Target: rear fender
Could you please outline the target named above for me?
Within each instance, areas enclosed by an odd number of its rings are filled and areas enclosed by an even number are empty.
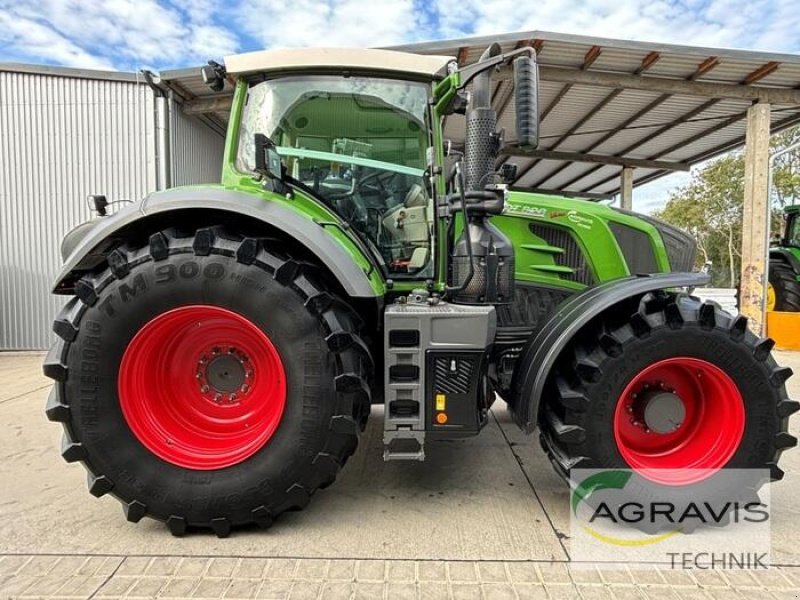
[[[371,273],[372,279],[345,248],[316,222],[276,202],[270,202],[252,195],[219,188],[176,188],[149,196],[142,201],[119,211],[110,217],[100,219],[94,227],[88,228],[81,238],[73,241],[71,251],[55,281],[53,292],[57,294],[72,293],[75,280],[83,274],[105,262],[107,256],[123,238],[125,230],[155,216],[174,214],[176,224],[180,223],[182,212],[194,210],[210,210],[230,213],[259,221],[288,235],[316,256],[330,271],[350,297],[373,298],[382,294],[375,282],[375,272]]]
[[[788,264],[792,269],[796,275],[800,276],[800,260],[789,250],[781,248],[771,248],[769,252],[769,256],[771,260],[780,260]]]
[[[540,403],[547,379],[557,359],[573,338],[589,321],[604,311],[625,300],[663,289],[701,286],[708,283],[710,277],[704,273],[666,273],[631,277],[607,282],[587,289],[563,302],[545,325],[528,339],[516,364],[512,381],[512,397],[509,404],[516,423],[525,433],[531,433],[536,428]]]

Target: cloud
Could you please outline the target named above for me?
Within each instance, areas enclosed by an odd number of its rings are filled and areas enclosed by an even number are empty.
[[[168,4],[152,0],[41,0],[37,2],[0,3],[0,24],[4,25],[0,34],[0,41],[10,46],[11,53],[27,59],[73,66],[134,69],[143,65],[182,66],[236,51],[238,42],[234,33],[211,22],[212,5],[193,5],[189,2]],[[49,42],[60,44],[54,52]]]
[[[307,46],[348,47],[382,46],[402,43],[414,39],[420,39],[421,29],[427,31],[432,25],[427,17],[431,15],[411,0],[298,0],[294,2],[280,3],[269,0],[244,0],[234,14],[239,26],[265,47],[298,47]]]
[[[755,48],[777,51],[800,49],[797,33],[800,29],[800,13],[794,0],[753,0],[747,3],[734,0],[599,0],[579,3],[568,0],[542,0],[525,4],[514,0],[433,0],[434,9],[438,15],[439,31],[444,38],[471,35],[486,35],[514,31],[540,30],[596,36],[691,45]]]
[[[696,45],[754,48],[778,51],[796,51],[800,46],[800,16],[795,0],[641,0],[595,0],[578,3],[571,0],[539,0],[530,3],[517,0],[297,0],[290,2],[263,0],[0,0],[0,47],[3,59],[87,67],[133,70],[145,65],[158,69],[196,64],[231,53],[262,48],[298,46],[383,46],[423,40],[482,35],[537,29],[598,36]]]

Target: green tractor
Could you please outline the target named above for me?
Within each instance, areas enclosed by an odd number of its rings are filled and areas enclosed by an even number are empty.
[[[754,337],[745,320],[680,290],[706,284],[707,275],[693,272],[696,244],[684,233],[655,219],[580,200],[510,191],[514,167],[494,168],[504,146],[532,150],[538,143],[537,66],[531,47],[504,53],[495,43],[474,64],[459,68],[454,58],[374,50],[284,50],[235,55],[202,70],[212,89],[234,90],[221,184],[169,189],[76,228],[63,241],[64,265],[53,292],[70,297],[53,325],[57,338],[43,369],[55,382],[45,413],[64,427],[62,458],[86,466],[90,494],[118,497],[128,520],[159,519],[177,536],[191,529],[211,529],[220,537],[243,525],[267,526],[284,511],[306,507],[315,491],[330,485],[355,449],[373,404],[381,405],[385,460],[423,460],[430,442],[478,435],[498,394],[507,404],[517,425],[528,434],[538,430],[542,446],[557,472],[566,479],[573,468],[631,468],[657,484],[687,493],[728,467],[762,468],[780,480],[778,457],[797,440],[787,432],[788,418],[800,405],[788,399],[784,383],[792,373],[771,358],[772,340]],[[506,140],[490,101],[493,77],[514,82],[515,135]],[[458,149],[443,136],[444,119],[464,119],[465,143]],[[93,197],[102,213],[104,197]]]
[[[769,253],[769,278],[767,304],[767,310],[794,312],[800,312],[800,205],[786,207],[784,211],[785,227],[781,237],[777,244],[771,247]]]

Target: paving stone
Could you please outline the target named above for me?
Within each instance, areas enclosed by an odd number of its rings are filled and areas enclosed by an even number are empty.
[[[591,583],[596,584],[602,584],[604,582],[597,568],[592,565],[585,565],[573,566],[571,565],[569,569],[569,574],[573,583],[583,583],[587,584]]]
[[[160,592],[160,598],[184,598],[189,597],[194,589],[200,582],[200,577],[180,577],[178,578],[172,578]]]
[[[354,594],[355,588],[355,584],[346,582],[327,582],[323,587],[321,597],[324,600],[349,600]]]
[[[210,564],[210,559],[202,558],[189,557],[182,560],[175,575],[184,577],[195,576],[199,577],[204,575]]]
[[[234,579],[224,594],[224,598],[227,600],[244,600],[256,598],[258,592],[261,585],[261,581],[257,579]]]
[[[266,572],[265,577],[269,579],[293,579],[298,560],[294,559],[285,559],[279,558],[271,560]]]
[[[386,597],[391,600],[416,600],[417,596],[417,589],[415,583],[405,583],[389,582],[386,586]]]
[[[447,582],[447,574],[446,563],[442,561],[418,561],[417,566],[418,578],[420,582],[424,581],[441,582]]]
[[[450,589],[453,600],[480,600],[482,597],[481,587],[477,583],[473,584],[459,584],[453,583]]]
[[[449,581],[454,582],[479,582],[475,563],[471,562],[450,562],[447,566]]]
[[[55,556],[34,556],[19,570],[18,574],[26,576],[42,576],[47,574],[54,568],[58,561],[59,557]]]
[[[166,577],[143,577],[138,579],[128,592],[126,598],[154,598],[160,590],[168,583],[169,579]]]
[[[634,579],[637,584],[653,584],[657,585],[666,583],[666,581],[662,575],[660,570],[656,568],[644,568],[640,569],[635,569],[631,571]]]
[[[289,594],[289,600],[315,600],[319,596],[322,583],[310,581],[298,581],[293,584]]]
[[[157,557],[151,562],[146,571],[146,575],[151,576],[173,576],[177,571],[181,561],[180,557]]]
[[[87,557],[83,556],[64,556],[59,558],[48,573],[51,575],[64,577],[74,575],[87,561]]]
[[[228,578],[232,576],[238,565],[239,559],[235,558],[213,558],[204,577],[226,577]]]
[[[386,575],[387,581],[394,582],[416,582],[416,565],[414,561],[387,561],[387,571]]]
[[[21,593],[20,597],[24,598],[39,597],[52,597],[64,583],[64,578],[61,576],[51,576],[50,575],[37,577],[34,582]]]
[[[355,600],[374,600],[384,597],[384,583],[372,582],[362,582],[358,581],[355,586]],[[443,598],[447,598],[446,594]]]
[[[239,563],[234,573],[234,578],[248,578],[261,579],[266,569],[268,563],[268,559],[250,558],[243,558]]]
[[[147,557],[126,557],[117,570],[116,574],[122,576],[135,576],[144,575],[150,564],[154,559]]]
[[[327,579],[333,581],[344,581],[351,582],[355,580],[355,575],[356,561],[352,560],[337,560],[329,562]]]
[[[764,570],[765,569],[751,570],[751,573],[760,584],[770,588],[783,588],[794,587],[794,585],[789,579],[785,577],[781,569],[775,567]]]
[[[516,600],[517,596],[511,584],[505,583],[484,583],[482,586],[485,600]]]
[[[231,583],[229,579],[221,578],[202,578],[197,586],[193,591],[191,597],[195,598],[212,599],[221,598]]]
[[[544,584],[549,598],[553,600],[563,600],[579,598],[577,587],[571,584]]]
[[[546,584],[559,584],[572,583],[566,563],[538,563],[537,567],[541,575],[542,581]]]
[[[130,577],[114,576],[105,583],[97,592],[96,597],[101,598],[121,598],[136,582],[136,578]]]
[[[771,591],[770,596],[775,600],[797,600],[800,596],[800,592],[797,587],[794,589],[790,589],[775,591]],[[757,597],[756,595],[751,597]]]
[[[693,571],[681,569],[673,569],[665,568],[659,571],[667,584],[673,586],[683,586],[692,587],[697,585],[697,581],[692,575]]]
[[[422,600],[445,600],[449,598],[448,585],[444,582],[439,582],[426,581],[418,583],[418,597]],[[380,596],[373,596],[374,599]]]
[[[326,578],[328,569],[328,561],[323,559],[303,559],[298,562],[297,568],[295,574],[296,579],[322,580]]]
[[[17,575],[15,576],[6,576],[0,583],[0,597],[7,598],[18,596],[39,579],[38,577],[21,575]]]
[[[77,575],[64,578],[64,583],[58,590],[55,596],[59,598],[88,598],[100,588],[106,580],[106,577]]]
[[[630,570],[624,567],[616,567],[612,568],[603,566],[598,566],[598,571],[603,581],[608,584],[633,584],[634,578]]]
[[[622,585],[612,585],[610,587],[613,597],[617,600],[642,600],[646,598],[645,591],[634,586]],[[664,594],[655,597],[659,600],[665,600]]]
[[[529,562],[511,562],[506,565],[512,582],[517,583],[541,583],[540,573],[536,567],[535,563]]]
[[[16,574],[25,564],[31,560],[31,556],[6,556],[1,558],[0,559],[0,576]]]
[[[356,571],[355,576],[357,582],[366,581],[378,581],[383,582],[386,577],[386,565],[385,561],[379,560],[359,560],[356,565]],[[335,579],[331,576],[330,571],[338,564],[332,563],[329,571],[329,579]]]
[[[284,600],[288,597],[292,584],[290,581],[264,581],[261,587],[256,594],[256,598],[267,600]]]
[[[517,584],[515,583],[513,587],[518,596],[519,600],[542,600],[547,598],[547,594],[544,586],[540,584]]]
[[[590,584],[577,584],[577,589],[580,596],[583,600],[613,600],[613,594],[610,587],[604,584]],[[573,577],[576,572],[573,571]]]
[[[509,581],[509,577],[505,567],[505,564],[501,562],[482,562],[478,564],[478,571],[481,583],[504,583]]]

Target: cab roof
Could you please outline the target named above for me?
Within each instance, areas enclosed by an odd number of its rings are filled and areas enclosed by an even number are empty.
[[[233,55],[225,57],[225,65],[228,73],[235,76],[258,73],[296,71],[301,70],[340,71],[346,70],[403,74],[434,79],[444,77],[447,73],[447,65],[455,60],[454,56],[424,55],[389,50],[344,48],[299,48],[294,49],[266,50]]]

